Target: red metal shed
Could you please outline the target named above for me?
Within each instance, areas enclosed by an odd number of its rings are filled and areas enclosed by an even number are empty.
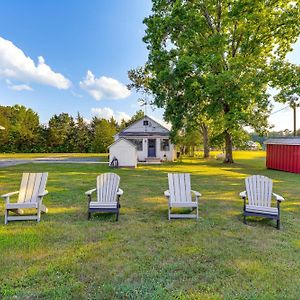
[[[272,169],[280,170],[300,174],[300,137],[293,138],[274,138],[270,139],[265,142],[266,146],[267,153],[266,164],[267,168]]]

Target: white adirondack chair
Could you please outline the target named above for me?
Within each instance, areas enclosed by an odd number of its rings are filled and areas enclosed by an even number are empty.
[[[277,220],[277,229],[280,229],[280,205],[281,201],[285,201],[283,197],[272,192],[272,188],[273,184],[272,180],[267,177],[259,175],[255,175],[249,177],[245,179],[246,191],[241,192],[240,196],[244,201],[244,222],[246,225],[246,216],[255,216],[269,218]],[[277,207],[271,207],[271,201],[273,195],[277,202]],[[246,199],[248,199],[248,204],[246,203]]]
[[[41,212],[47,212],[46,206],[42,204],[43,197],[48,194],[46,187],[48,173],[23,173],[22,179],[21,181],[20,190],[15,192],[10,193],[0,196],[5,199],[5,225],[8,221],[27,220],[37,220],[39,223],[41,216]],[[32,209],[32,208],[37,210],[37,215],[23,215],[23,209]],[[10,202],[10,197],[19,194],[17,202]],[[11,211],[18,215],[15,216],[10,216],[9,213]]]
[[[169,190],[165,191],[164,194],[168,200],[168,219],[175,218],[196,218],[198,221],[198,203],[201,196],[199,192],[191,190],[190,174],[186,173],[181,174],[175,173],[168,173]],[[172,214],[171,211],[172,208],[180,208],[182,207],[191,208],[192,210],[196,209],[196,214]],[[192,194],[194,194],[195,198],[193,202],[192,198]]]
[[[88,197],[88,220],[91,216],[91,213],[96,212],[109,212],[116,213],[116,221],[118,221],[120,205],[119,200],[120,196],[123,194],[123,190],[119,188],[120,177],[116,174],[112,173],[105,173],[97,176],[97,188],[90,190],[85,193]],[[94,202],[92,199],[92,194],[97,191],[97,198]]]

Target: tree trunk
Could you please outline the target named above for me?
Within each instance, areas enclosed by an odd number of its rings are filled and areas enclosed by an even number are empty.
[[[232,149],[232,138],[230,133],[226,130],[225,133],[225,156],[224,163],[234,163]]]
[[[208,127],[204,122],[200,124],[200,130],[203,137],[203,157],[205,158],[209,158],[210,154],[209,144]]]
[[[201,127],[202,127],[203,141],[204,150],[203,152],[204,158],[209,158],[210,154],[209,144],[208,127],[209,126],[207,126],[203,123]]]

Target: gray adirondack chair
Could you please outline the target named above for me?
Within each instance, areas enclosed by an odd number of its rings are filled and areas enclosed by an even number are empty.
[[[279,195],[272,192],[273,183],[272,180],[267,177],[259,175],[254,175],[245,179],[246,191],[241,192],[240,196],[244,201],[244,207],[243,212],[244,218],[244,222],[246,225],[246,216],[255,216],[269,218],[277,220],[277,229],[280,229],[280,203],[286,199]],[[277,202],[277,207],[271,207],[271,201],[273,195]],[[247,202],[247,198],[248,200],[248,205]]]
[[[169,189],[163,193],[168,200],[168,219],[175,218],[195,218],[198,220],[199,215],[198,210],[198,205],[199,199],[202,195],[200,193],[191,189],[190,174],[186,173],[181,174],[175,173],[169,173],[168,176]],[[196,209],[196,214],[172,214],[171,211],[172,208],[180,208],[182,207],[191,208],[192,210]],[[195,197],[193,201],[192,197],[192,193]]]
[[[41,212],[47,212],[46,206],[42,204],[43,197],[48,194],[46,187],[48,173],[23,173],[23,174],[19,191],[13,192],[0,196],[5,199],[5,225],[8,221],[29,220],[37,220],[39,223],[41,216]],[[37,209],[37,215],[23,215],[25,209]],[[10,197],[18,194],[18,198],[17,202],[11,202]],[[9,215],[9,212],[13,212],[17,215]]]
[[[118,221],[120,205],[119,201],[122,194],[123,194],[123,190],[119,188],[120,178],[117,174],[111,173],[105,173],[97,176],[97,188],[90,190],[85,193],[88,197],[88,219],[90,219],[92,213],[103,212],[108,212],[116,214],[116,221]],[[93,202],[92,195],[95,192],[97,192],[97,197]]]

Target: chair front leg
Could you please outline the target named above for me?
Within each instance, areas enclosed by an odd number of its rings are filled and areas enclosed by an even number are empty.
[[[245,216],[246,208],[246,197],[243,197],[244,204],[243,209],[243,213],[244,211],[243,215],[244,215],[243,217],[244,221],[243,219],[244,224],[247,224],[246,219],[246,214]]]
[[[196,219],[198,222],[199,216],[199,196],[194,197],[197,199],[195,199],[197,204],[196,211]]]
[[[91,195],[88,195],[88,215],[87,213],[88,221],[91,217],[90,207],[90,203],[92,200]]]
[[[41,212],[42,206],[41,208],[42,204],[42,201],[39,201],[37,213],[37,222],[40,222],[41,216]]]
[[[168,202],[168,219],[170,222],[171,218],[171,210],[170,199]]]
[[[10,198],[11,197],[7,196],[3,199],[5,200],[5,205],[9,204],[10,202]]]
[[[117,209],[116,218],[116,222],[117,222],[119,217],[120,203],[120,195],[118,195],[117,198]]]
[[[9,198],[10,200],[9,196],[4,198],[5,202],[5,226],[8,222],[9,209],[8,211],[6,208],[6,206],[9,202]]]
[[[278,215],[277,224],[277,229],[280,230],[280,201],[277,200]]]
[[[8,216],[9,212],[5,207],[5,226],[8,222]]]

